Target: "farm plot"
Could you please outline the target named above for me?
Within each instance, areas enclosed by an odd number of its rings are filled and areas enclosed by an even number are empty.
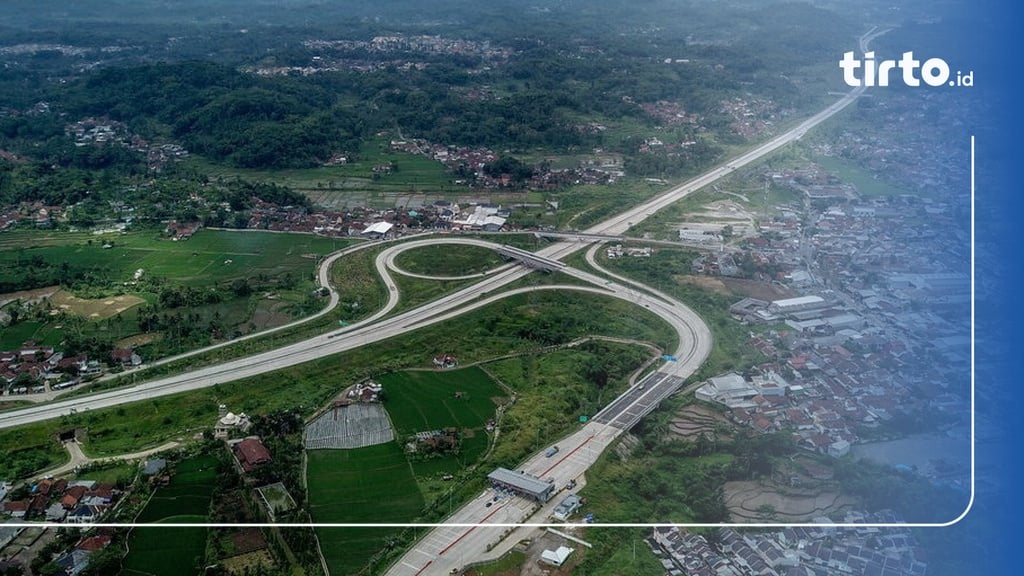
[[[424,505],[423,498],[400,446],[395,442],[350,450],[313,450],[307,452],[307,475],[310,512],[315,522],[334,523],[359,523],[410,522],[420,513]],[[325,558],[333,574],[356,574],[378,552],[384,547],[387,539],[396,536],[399,531],[395,529],[377,528],[328,529],[318,528],[317,533]]]
[[[698,405],[690,404],[680,409],[670,421],[669,426],[671,433],[680,436],[684,439],[692,441],[703,435],[712,438],[717,437],[723,440],[731,439],[730,433],[734,426],[720,413]]]
[[[201,565],[205,552],[208,529],[191,527],[175,529],[174,538],[168,538],[166,529],[142,527],[136,527],[131,532],[128,543],[128,553],[124,560],[124,575],[185,576],[194,574],[197,567]],[[210,504],[216,478],[217,459],[213,456],[201,456],[178,463],[176,473],[170,485],[159,489],[136,519],[136,523],[199,523],[207,521]]]
[[[95,276],[111,282],[127,282],[136,280],[135,273],[141,269],[141,277],[152,275],[191,285],[207,285],[260,275],[273,276],[289,272],[296,273],[312,271],[318,257],[351,244],[352,240],[327,238],[298,234],[280,234],[245,231],[205,230],[198,231],[190,240],[174,242],[151,230],[114,235],[83,236],[72,234],[55,237],[52,244],[37,243],[34,232],[18,232],[19,246],[0,245],[0,265],[15,266],[20,263],[41,262],[56,266],[67,262],[72,270],[81,268],[93,270]]]
[[[415,433],[453,427],[462,433],[462,443],[458,459],[445,458],[413,463],[417,475],[422,476],[453,472],[476,461],[487,449],[489,439],[483,427],[487,420],[494,417],[497,406],[506,394],[482,369],[474,367],[449,371],[408,371],[389,374],[378,379],[384,387],[387,399],[385,404],[400,439]]]
[[[769,483],[754,481],[731,481],[724,484],[725,501],[732,522],[805,522],[819,516],[826,516],[852,508],[857,503],[854,498],[840,494],[838,490],[831,490],[815,488],[803,489],[784,487]]]
[[[379,380],[384,387],[387,400],[385,405],[399,434],[410,434],[418,431],[431,430],[453,426],[461,428],[482,427],[486,420],[494,416],[497,402],[507,394],[482,369],[474,368],[446,371],[414,371],[396,372],[382,376]]]

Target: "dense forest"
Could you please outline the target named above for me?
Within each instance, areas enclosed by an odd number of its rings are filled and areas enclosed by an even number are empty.
[[[142,2],[34,3],[16,18],[17,27],[0,28],[0,44],[16,47],[3,56],[6,68],[0,91],[7,108],[0,111],[0,149],[51,165],[84,170],[145,171],[141,156],[120,146],[76,146],[65,125],[89,117],[124,122],[132,133],[146,139],[175,142],[215,163],[244,168],[289,168],[317,166],[336,153],[356,154],[364,140],[383,129],[450,145],[486,146],[496,150],[569,152],[582,147],[608,147],[629,155],[637,174],[673,174],[680,158],[636,157],[636,141],[580,129],[588,120],[654,127],[658,122],[635,104],[670,100],[703,119],[708,133],[695,135],[699,145],[681,160],[697,167],[717,156],[715,141],[729,138],[721,101],[754,93],[775,102],[780,110],[801,108],[821,97],[801,81],[800,69],[819,64],[847,46],[856,28],[834,12],[800,4],[716,7],[655,0],[634,4],[567,2],[542,8],[513,1],[481,5],[458,0],[436,3],[426,19],[418,2],[390,2],[387,11],[365,3],[237,2],[227,0],[213,5],[185,1],[174,7]],[[382,52],[366,42],[380,35],[416,35],[458,41],[444,50],[404,45]],[[322,73],[263,76],[251,71],[276,67],[315,67],[317,62],[331,62]],[[794,38],[798,45],[777,43],[777,37]],[[28,112],[41,101],[48,105],[44,112]],[[688,63],[666,67],[664,58]],[[515,9],[516,19],[501,16]],[[466,97],[480,91],[488,97]]]

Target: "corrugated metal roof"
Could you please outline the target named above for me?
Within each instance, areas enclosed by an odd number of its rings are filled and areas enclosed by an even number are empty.
[[[540,496],[551,490],[553,486],[537,478],[527,474],[517,472],[503,468],[498,468],[488,475],[488,479],[511,486],[516,489],[529,494]]]

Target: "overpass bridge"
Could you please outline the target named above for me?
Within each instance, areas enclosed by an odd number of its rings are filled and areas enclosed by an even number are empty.
[[[545,231],[537,231],[532,233],[537,237],[553,239],[572,240],[586,242],[622,242],[633,239],[622,236],[601,234],[597,233],[575,232]]]
[[[566,265],[560,261],[549,258],[521,249],[507,245],[501,245],[497,250],[500,255],[507,258],[516,260],[531,268],[550,272],[562,270]]]

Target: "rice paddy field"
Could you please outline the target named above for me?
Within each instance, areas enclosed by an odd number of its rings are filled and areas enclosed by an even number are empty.
[[[379,378],[387,396],[386,406],[400,440],[414,433],[452,427],[459,429],[464,434],[459,456],[414,462],[412,466],[417,476],[431,476],[440,473],[451,473],[476,462],[487,449],[489,439],[484,429],[485,422],[494,416],[498,403],[505,399],[506,393],[481,369],[474,367],[465,369],[442,371],[406,371],[392,373]]]
[[[128,553],[123,562],[125,576],[190,576],[194,574],[205,556],[207,529],[191,527],[170,529],[161,527],[136,527],[131,532],[128,542]],[[214,456],[208,455],[193,458],[177,463],[171,485],[159,488],[135,521],[139,523],[170,524],[207,521],[216,477],[217,461]]]
[[[422,511],[424,501],[410,467],[399,444],[393,442],[380,445],[350,450],[315,450],[307,452],[308,500],[312,517],[315,522],[373,523],[380,522],[410,522]],[[384,528],[318,528],[317,533],[324,556],[332,574],[356,574],[378,552],[385,547],[386,540],[396,535],[400,530]]]
[[[384,387],[386,408],[397,431],[399,441],[349,450],[307,450],[307,479],[310,510],[315,522],[334,523],[414,522],[426,505],[420,482],[444,474],[456,472],[477,461],[487,449],[488,437],[483,428],[487,420],[494,417],[498,402],[506,393],[478,367],[446,371],[406,371],[387,374],[377,379]],[[319,528],[317,532],[323,554],[333,574],[356,574],[383,549],[388,539],[399,537],[400,529],[368,528]],[[454,426],[464,432],[460,455],[412,462],[403,451],[402,441],[415,432],[432,430]]]
[[[211,285],[240,278],[248,278],[262,274],[272,276],[288,272],[312,274],[318,257],[352,244],[352,240],[327,238],[304,234],[290,234],[263,232],[201,229],[189,240],[175,241],[164,237],[159,229],[97,235],[89,232],[13,230],[0,237],[0,267],[27,262],[35,256],[50,264],[59,265],[66,261],[74,267],[94,269],[113,282],[130,282],[139,268],[146,275],[162,277],[172,282],[193,286]]]

